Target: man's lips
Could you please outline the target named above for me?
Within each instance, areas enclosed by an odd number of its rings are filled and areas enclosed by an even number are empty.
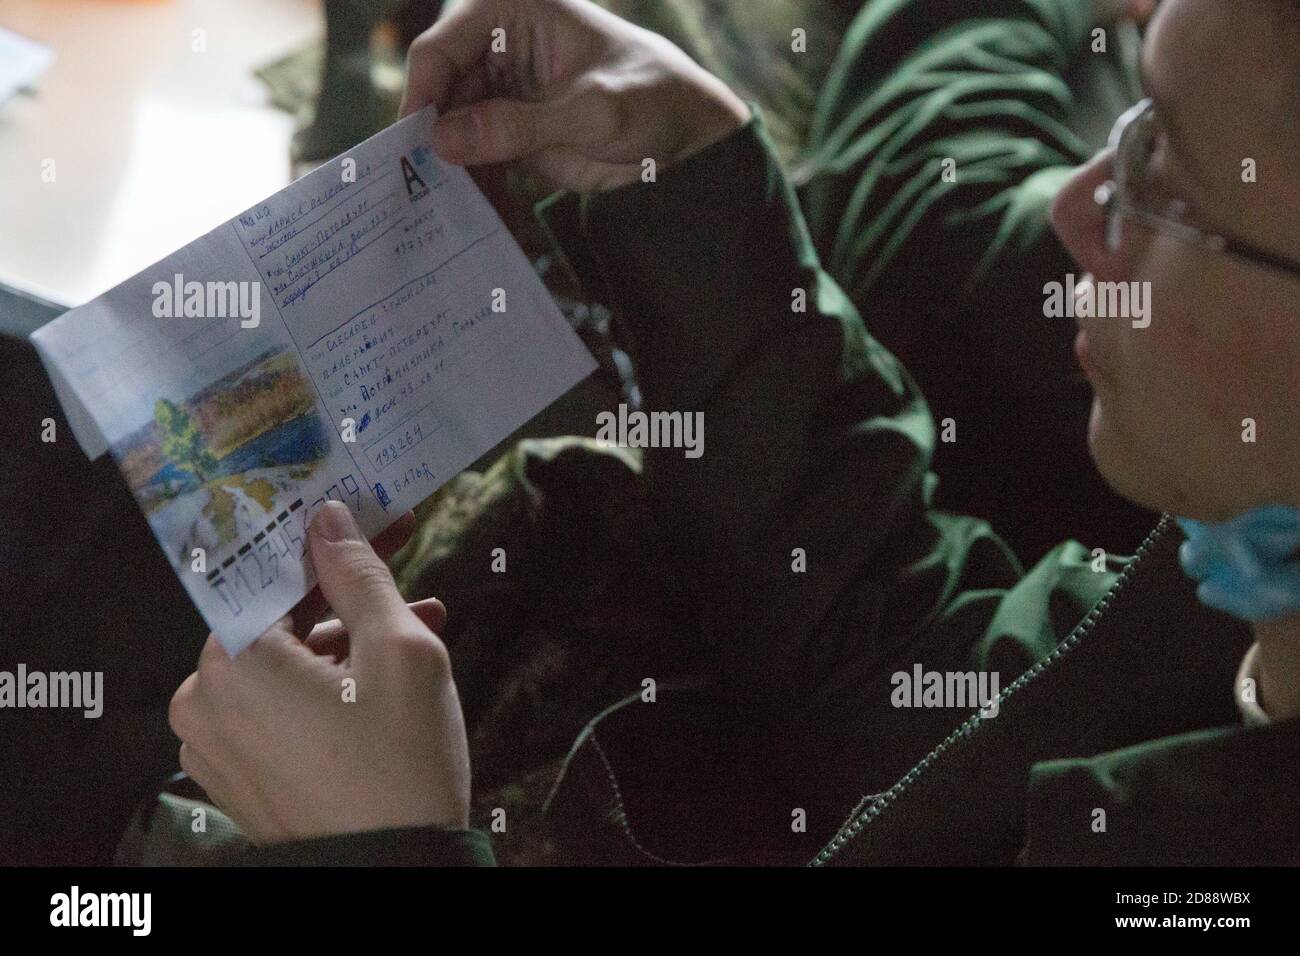
[[[1074,343],[1074,350],[1076,358],[1085,376],[1095,385],[1099,377],[1099,372],[1090,348],[1089,338],[1087,329],[1080,323],[1080,327]],[[1076,285],[1075,293],[1076,297],[1076,304],[1084,289],[1092,285],[1094,281],[1093,275],[1089,273],[1084,275]]]
[[[1078,362],[1083,372],[1088,379],[1095,383],[1097,376],[1096,370],[1090,359],[1088,334],[1086,329],[1080,328],[1074,343],[1074,351]]]

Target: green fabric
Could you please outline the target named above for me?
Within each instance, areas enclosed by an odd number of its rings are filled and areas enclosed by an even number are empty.
[[[436,828],[402,828],[333,836],[316,839],[264,845],[232,857],[229,862],[238,865],[261,866],[356,866],[382,864],[390,866],[492,866],[494,862],[490,840],[485,833],[475,830]]]
[[[491,866],[495,863],[490,839],[484,832],[454,828],[422,827],[398,828],[254,846],[226,814],[200,800],[165,792],[139,810],[119,847],[113,864],[121,866],[228,866],[371,865],[381,862],[387,865]]]
[[[642,456],[646,498],[678,562],[680,579],[696,604],[718,676],[737,693],[788,711],[813,707],[824,687],[877,672],[891,653],[909,652],[917,635],[944,629],[949,602],[962,593],[1011,587],[1020,573],[1015,561],[981,520],[931,513],[929,459],[936,437],[924,400],[898,362],[867,334],[855,307],[820,268],[792,192],[772,152],[760,117],[745,130],[659,176],[660,181],[584,198],[583,241],[600,267],[603,298],[612,303],[648,408],[703,410],[708,437],[707,454],[693,461],[674,449],[645,449]],[[791,311],[792,290],[807,289],[809,309],[802,314]],[[791,573],[797,548],[804,550],[810,573]],[[1018,656],[1026,664],[1044,649],[1026,645]],[[737,263],[762,263],[762,270],[733,267]],[[864,633],[863,608],[872,618]]]
[[[649,408],[704,410],[708,453],[692,462],[673,449],[644,449],[643,476],[650,513],[662,529],[721,694],[782,727],[774,750],[791,773],[805,773],[810,752],[828,756],[814,761],[824,802],[840,802],[863,791],[861,750],[870,749],[874,780],[884,785],[918,756],[923,742],[955,722],[952,712],[918,711],[908,735],[883,736],[872,727],[880,714],[869,704],[888,701],[890,674],[920,661],[929,670],[997,670],[1009,680],[1053,648],[1114,580],[1115,562],[1095,573],[1090,554],[1077,544],[1058,547],[1014,593],[1022,572],[1017,561],[982,520],[936,512],[929,505],[934,478],[928,466],[936,435],[924,401],[904,370],[866,331],[855,307],[821,269],[788,184],[758,116],[749,127],[649,183],[583,199],[583,234],[561,239],[599,263],[602,301],[612,302]],[[791,289],[809,289],[809,312],[791,313]],[[807,573],[791,570],[799,549],[806,557]]]
[[[474,781],[471,819],[476,825],[505,824],[492,830],[498,859],[509,865],[556,862],[539,814],[570,745],[592,715],[637,687],[647,675],[664,682],[694,666],[693,632],[680,610],[684,602],[672,585],[675,569],[659,543],[646,508],[638,450],[603,446],[587,438],[524,440],[483,473],[465,472],[420,510],[417,534],[393,563],[399,586],[408,597],[438,595],[449,608],[449,622],[441,636],[449,649],[466,724]]]
[[[766,741],[767,788],[824,822],[950,749],[967,782],[1003,799],[978,799],[980,826],[997,838],[967,844],[988,850],[984,862],[1007,862],[1021,844],[1026,760],[1127,744],[1232,719],[1231,678],[1248,639],[1240,627],[1198,608],[1176,566],[1167,529],[1156,574],[1135,570],[1121,617],[1095,610],[1118,582],[1124,562],[1063,543],[1025,575],[984,523],[931,510],[928,459],[935,436],[924,403],[899,365],[869,337],[855,308],[822,271],[760,118],[743,131],[650,183],[583,199],[583,235],[564,237],[598,263],[602,294],[612,306],[638,368],[649,409],[704,409],[710,452],[693,463],[671,449],[645,449],[643,471],[649,505],[674,552],[693,615],[711,646],[716,699],[761,715],[750,731]],[[952,711],[901,711],[890,702],[890,674],[918,663],[930,671],[997,671],[1006,685],[1052,656],[1083,620],[1097,635],[1016,698],[1014,711],[966,728],[976,745],[943,744],[962,719]],[[952,801],[963,799],[962,776],[935,771],[915,791],[916,816],[893,814],[897,863],[949,850],[941,830],[920,825],[952,817]],[[1213,799],[1168,803],[1177,824],[1149,815],[1150,837],[1215,825],[1259,809],[1220,788]],[[1289,819],[1292,787],[1275,789],[1269,811],[1273,820]],[[1088,819],[1076,816],[1069,831],[1079,856],[1087,855]],[[808,314],[790,313],[790,289],[810,289]],[[1115,840],[1098,853],[1111,863],[1136,859]],[[1154,739],[1129,759],[1157,761],[1165,745]],[[804,548],[809,572],[792,574],[791,554]],[[1269,766],[1240,759],[1239,771],[1261,777]],[[1293,841],[1271,851],[1295,858]],[[1246,732],[1225,732],[1234,748]],[[1278,731],[1292,741],[1295,726]]]
[[[1071,129],[1071,121],[1092,107],[1069,80],[1103,63],[1123,73],[1118,57],[1099,57],[1086,43],[1093,0],[869,0],[848,30],[817,102],[805,156],[793,173],[823,266],[856,303],[873,335],[901,360],[919,384],[937,421],[952,421],[957,440],[937,446],[933,467],[943,480],[934,503],[946,509],[985,516],[1025,560],[1037,560],[1063,538],[1087,534],[1089,542],[1121,553],[1133,550],[1154,520],[1110,493],[1095,475],[1084,440],[1090,395],[1073,357],[1074,322],[1043,318],[1043,287],[1075,269],[1048,227],[1049,205],[1069,172],[1092,151]]]
[[[1296,865],[1300,823],[1296,813],[1296,785],[1292,771],[1300,755],[1300,735],[1294,722],[1250,731],[1235,728],[1196,731],[1089,758],[1057,760],[1038,764],[1030,773],[1026,847],[1022,861],[1032,865],[1104,865],[1120,860],[1131,865]]]
[[[820,88],[844,34],[859,4],[853,0],[595,0],[599,5],[632,22],[665,36],[746,99],[757,101],[764,111],[771,136],[783,161],[793,162],[806,144]]]
[[[924,219],[954,217],[967,228],[947,230],[944,255],[955,291],[971,292],[990,276],[1005,280],[994,267],[1001,249],[1018,254],[1035,247],[1046,224],[1041,216],[1009,214],[1028,195],[1035,206],[1043,195],[1033,175],[1046,168],[1075,165],[1088,156],[1088,148],[1066,127],[1065,114],[1077,105],[1063,75],[1081,49],[1089,24],[1093,0],[997,0],[977,6],[958,0],[880,0],[867,4],[852,26],[821,96],[812,127],[806,176],[856,172],[849,182],[830,177],[807,193],[809,218],[828,226],[823,245],[827,267],[855,298],[872,290]],[[956,160],[956,182],[941,176],[943,159]],[[996,218],[993,244],[984,249],[988,233],[979,223]],[[971,192],[989,198],[987,204],[971,199]],[[969,235],[971,241],[954,249],[954,243]]]
[[[195,866],[222,865],[248,848],[248,840],[236,824],[220,810],[200,799],[163,792],[154,800],[144,804],[133,819],[116,852],[114,866]]]

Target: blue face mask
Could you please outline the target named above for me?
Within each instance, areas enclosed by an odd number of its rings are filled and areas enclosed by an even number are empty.
[[[1300,611],[1300,509],[1282,506],[1270,506],[1249,511],[1225,523],[1210,525],[1188,519],[1178,519],[1188,539],[1181,547],[1180,560],[1186,574],[1199,583],[1197,594],[1202,603],[1243,620],[1252,622],[1280,618]]]

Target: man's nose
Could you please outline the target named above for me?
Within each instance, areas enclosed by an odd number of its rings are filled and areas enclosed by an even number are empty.
[[[1054,200],[1051,211],[1051,225],[1068,252],[1082,270],[1100,278],[1118,273],[1122,265],[1122,256],[1107,245],[1108,212],[1096,201],[1097,190],[1111,178],[1113,167],[1113,150],[1107,149],[1078,169],[1062,188]]]

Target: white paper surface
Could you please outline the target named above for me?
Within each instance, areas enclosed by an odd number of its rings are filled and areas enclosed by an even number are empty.
[[[48,47],[13,32],[0,27],[0,105],[18,90],[31,84],[54,60],[53,51]]]
[[[243,649],[303,597],[315,580],[303,557],[306,526],[327,498],[346,502],[370,537],[434,491],[589,374],[597,364],[566,322],[510,234],[464,170],[438,161],[428,139],[434,115],[431,108],[404,120],[33,335],[79,442],[91,458],[111,450],[185,588],[230,653]]]

